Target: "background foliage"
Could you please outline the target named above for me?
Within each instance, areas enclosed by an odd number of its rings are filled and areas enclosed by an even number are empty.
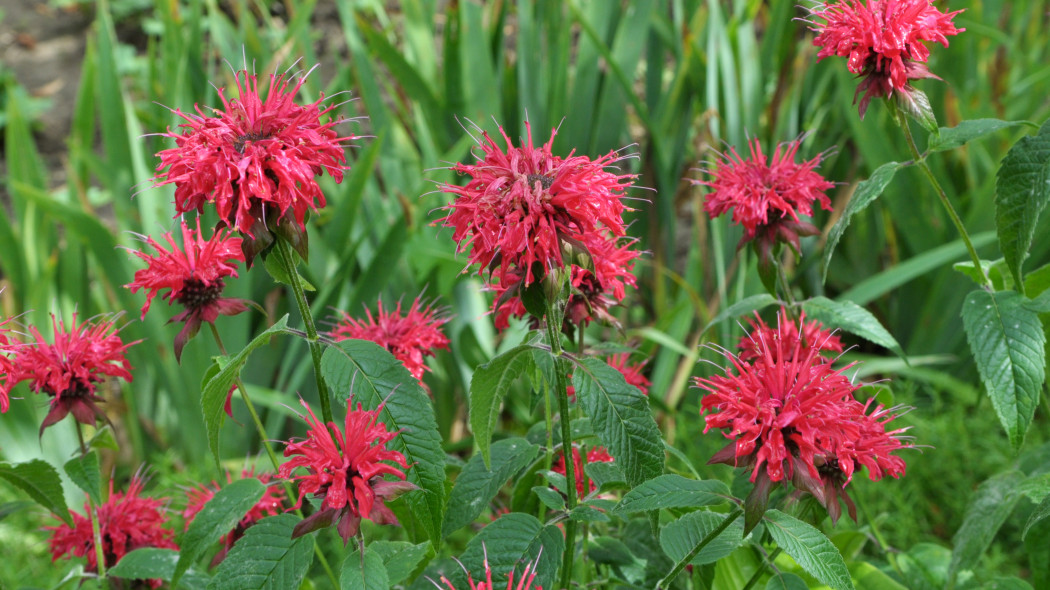
[[[835,211],[841,211],[855,186],[882,163],[906,158],[907,148],[882,105],[874,105],[862,122],[851,102],[856,82],[841,63],[818,63],[801,11],[791,2],[668,0],[546,3],[413,0],[385,2],[128,1],[56,2],[93,15],[68,141],[64,182],[55,187],[34,142],[35,117],[47,117],[8,74],[0,78],[5,178],[0,234],[0,315],[46,326],[49,312],[69,318],[129,309],[123,338],[144,341],[129,350],[136,380],[107,395],[121,448],[109,454],[103,469],[123,477],[147,464],[157,489],[213,477],[200,405],[200,380],[216,351],[207,338],[194,339],[177,366],[167,346],[178,328],[153,315],[137,320],[142,299],[124,290],[138,264],[118,248],[137,245],[132,233],[171,231],[170,190],[147,187],[162,140],[148,135],[179,123],[168,108],[218,104],[214,87],[232,84],[230,64],[262,73],[322,65],[307,81],[306,93],[340,94],[346,129],[363,136],[351,152],[352,173],[340,186],[321,179],[329,204],[310,224],[311,257],[303,276],[318,288],[311,301],[317,318],[425,293],[449,309],[451,352],[439,353],[428,379],[446,452],[465,461],[472,453],[464,402],[473,368],[520,341],[523,328],[497,335],[486,315],[488,297],[455,252],[449,231],[433,224],[447,200],[434,184],[455,181],[445,166],[468,158],[473,126],[520,137],[526,115],[538,141],[559,126],[555,152],[595,156],[629,144],[639,181],[630,233],[648,253],[636,267],[640,287],[620,313],[626,337],[648,361],[652,402],[665,437],[699,469],[723,443],[718,435],[698,436],[703,426],[687,377],[717,370],[697,360],[718,356],[699,347],[706,341],[732,347],[741,331],[731,318],[706,327],[725,307],[762,288],[747,252],[735,250],[740,230],[702,213],[702,192],[686,182],[715,150],[758,136],[766,146],[807,134],[802,157],[835,148],[820,170],[834,182]],[[914,168],[900,172],[879,201],[854,218],[821,282],[821,237],[807,239],[796,286],[805,294],[852,300],[874,312],[907,353],[909,363],[874,346],[852,341],[865,380],[894,376],[872,389],[890,401],[917,407],[905,419],[924,452],[908,454],[908,476],[900,481],[856,484],[863,535],[850,541],[849,522],[833,538],[881,560],[880,543],[911,555],[950,546],[977,484],[1013,463],[1027,473],[1046,450],[1047,414],[1040,408],[1020,456],[1013,453],[976,378],[958,312],[971,283],[947,264],[965,259],[964,249],[933,194]],[[1050,115],[1050,53],[1047,3],[1038,0],[951,3],[966,10],[955,22],[968,30],[934,55],[931,69],[945,80],[923,83],[942,126],[982,117],[1041,122]],[[1012,128],[929,159],[986,259],[998,258],[994,237],[995,169],[1024,128]],[[268,432],[291,434],[294,396],[316,397],[303,342],[283,338],[255,352],[243,376],[264,410]],[[43,407],[35,400],[13,404],[0,429],[0,460],[64,463],[75,436],[68,421],[36,438]],[[28,507],[0,519],[0,542],[15,554],[0,565],[0,580],[14,580],[27,562],[34,583],[51,588],[63,570],[50,568],[38,509]],[[269,312],[221,319],[226,346],[234,351],[295,305],[260,272],[229,282],[229,296],[258,300]],[[1024,573],[1028,566],[1017,542],[1027,514],[1017,512],[975,569],[979,578]],[[259,448],[250,429],[226,427],[221,442],[225,460],[238,467]],[[527,402],[510,402],[502,430],[516,435],[532,418]],[[1050,261],[1050,241],[1036,239],[1027,269]],[[700,473],[733,482],[731,469],[704,466]],[[20,498],[13,488],[0,486],[0,503]],[[820,213],[816,223],[829,229],[835,217]],[[69,488],[69,505],[79,507],[82,495]],[[672,470],[689,471],[685,461],[671,459]],[[466,531],[452,541],[466,546]],[[605,327],[605,340],[621,337]]]

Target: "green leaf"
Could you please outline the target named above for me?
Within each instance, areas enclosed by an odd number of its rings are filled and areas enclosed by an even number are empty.
[[[223,424],[225,416],[224,404],[228,393],[234,384],[249,356],[253,351],[269,342],[273,335],[286,330],[288,315],[286,314],[266,330],[257,336],[242,350],[232,357],[222,358],[205,377],[202,386],[201,405],[207,431],[208,443],[217,467],[221,467],[219,452],[219,432]],[[213,370],[216,365],[218,370]]]
[[[970,293],[963,305],[962,314],[965,330],[979,373],[1002,425],[1006,431],[1014,448],[1019,449],[1039,401],[1045,373],[1045,337],[1038,313],[1025,307],[1026,299],[1020,294],[1010,291],[990,293],[981,289]]]
[[[469,416],[471,429],[486,466],[490,467],[490,451],[491,439],[499,418],[502,402],[512,383],[528,369],[532,363],[533,346],[521,345],[503,353],[475,369],[470,386]]]
[[[886,348],[894,352],[903,359],[906,358],[903,350],[893,337],[870,312],[851,301],[835,301],[822,296],[818,296],[802,302],[802,308],[810,319],[815,319],[823,323],[826,327],[839,328]]]
[[[10,502],[7,502],[0,504],[0,521],[1,521],[8,516],[25,508],[34,505],[34,502],[24,501],[14,501]]]
[[[84,456],[77,456],[67,462],[64,466],[64,470],[74,484],[88,495],[96,504],[101,502],[101,480],[98,455],[94,451]]]
[[[850,567],[850,572],[855,585],[861,590],[909,590],[909,587],[903,585],[886,573],[869,563],[853,560],[852,559]]]
[[[854,588],[849,572],[840,553],[831,541],[817,529],[810,525],[775,509],[766,510],[765,521],[767,528],[774,541],[808,573],[835,590],[849,590]]]
[[[352,396],[353,404],[362,404],[365,409],[372,410],[384,405],[379,417],[389,430],[400,430],[398,436],[389,443],[388,447],[404,454],[409,467],[406,479],[420,488],[403,496],[411,511],[424,526],[430,538],[436,545],[440,540],[446,496],[445,483],[445,454],[442,448],[432,403],[418,382],[399,361],[383,348],[372,342],[357,340],[346,340],[328,348],[322,356],[322,373],[334,395],[347,403]]]
[[[801,577],[788,573],[782,573],[775,576],[768,581],[765,588],[767,590],[808,590],[809,586]]]
[[[1008,471],[992,477],[982,483],[974,493],[967,510],[963,523],[953,537],[954,548],[949,569],[949,579],[953,579],[960,569],[972,567],[991,543],[1003,523],[1013,510],[1019,498],[1016,490],[1025,477],[1019,471]]]
[[[724,309],[713,318],[703,329],[703,333],[705,333],[714,326],[730,318],[736,318],[763,309],[768,306],[777,303],[777,299],[767,293],[763,293],[747,297],[735,303]]]
[[[377,553],[382,558],[386,568],[390,585],[395,585],[409,579],[429,553],[434,555],[429,542],[414,544],[403,541],[374,541],[368,544],[368,552]]]
[[[1028,256],[1040,214],[1050,199],[1050,123],[1045,123],[1036,135],[1024,137],[1013,146],[1004,158],[996,176],[996,226],[1001,250],[1014,277],[1015,284],[1023,286],[1022,265]]]
[[[602,510],[588,504],[581,504],[572,509],[568,514],[570,520],[585,522],[607,522],[611,520]]]
[[[614,489],[628,489],[629,487],[621,470],[614,463],[608,462],[593,462],[584,464],[584,471],[599,491],[604,491]]]
[[[985,136],[1005,128],[1021,125],[1031,125],[1026,121],[1007,121],[995,119],[974,119],[961,121],[956,127],[949,128],[941,127],[938,134],[931,134],[928,139],[927,152],[937,152],[957,148],[971,141]]]
[[[492,571],[494,584],[497,588],[506,583],[508,573],[514,570],[516,574],[521,574],[528,563],[532,563],[540,556],[533,586],[553,587],[564,548],[563,533],[554,525],[545,526],[529,514],[514,512],[505,515],[484,528],[468,542],[467,546],[459,558],[464,568],[478,581],[483,575],[485,553]],[[451,581],[454,588],[467,588],[466,574],[457,566],[443,573]]]
[[[491,469],[487,468],[480,454],[474,454],[457,478],[449,496],[449,500],[442,529],[442,536],[446,536],[475,520],[483,511],[508,480],[531,463],[539,453],[539,447],[522,438],[511,438],[495,442],[491,448]]]
[[[534,486],[532,490],[543,504],[549,509],[557,511],[565,509],[565,498],[558,492],[548,487],[540,486]]]
[[[299,587],[312,561],[314,539],[312,535],[305,535],[296,539],[291,538],[294,527],[301,520],[293,514],[285,514],[264,518],[246,530],[245,535],[237,542],[217,569],[207,590],[284,590]]]
[[[1026,539],[1031,528],[1041,521],[1050,516],[1050,495],[1047,495],[1031,514],[1024,527],[1022,534],[1022,540]]]
[[[645,482],[628,492],[616,507],[614,512],[621,514],[639,512],[669,508],[685,508],[706,506],[720,504],[727,501],[731,494],[725,483],[717,480],[693,480],[674,474],[665,474]]]
[[[170,580],[172,576],[179,558],[179,551],[171,549],[149,547],[136,549],[128,553],[113,567],[107,570],[108,575],[131,580],[144,579],[153,579]]]
[[[381,556],[366,546],[363,557],[357,550],[352,551],[343,562],[340,575],[340,590],[388,590],[391,586],[387,570]]]
[[[706,536],[719,527],[728,516],[724,514],[700,510],[689,513],[666,525],[660,532],[660,544],[666,555],[677,563],[687,558]],[[715,562],[731,553],[743,543],[743,520],[737,516],[730,525],[707,544],[688,563],[694,565],[702,565]]]
[[[911,88],[904,91],[894,93],[895,97],[896,103],[900,110],[912,118],[928,131],[934,134],[938,133],[938,127],[934,112],[928,98],[925,93],[915,88]],[[902,120],[902,125],[907,123]]]
[[[0,478],[4,479],[25,492],[35,501],[71,526],[73,522],[66,504],[60,478],[56,470],[48,463],[39,459],[35,459],[28,462],[16,464],[0,463]]]
[[[833,253],[846,229],[849,225],[852,217],[862,211],[878,198],[895,175],[898,170],[910,164],[897,162],[888,162],[876,169],[868,179],[858,183],[845,209],[830,231],[825,245],[822,262],[823,272],[822,280],[826,282],[827,273]]]
[[[628,547],[621,541],[612,537],[602,536],[591,540],[588,546],[588,558],[596,563],[622,565],[629,565],[635,562],[635,558]]]
[[[265,491],[265,485],[255,478],[246,478],[228,484],[220,489],[203,507],[190,523],[186,532],[180,540],[181,553],[172,577],[173,586],[199,557],[225,534],[234,529],[247,513],[262,497]]]
[[[279,256],[273,255],[264,258],[264,267],[268,273],[276,282],[286,285],[293,285],[292,280]],[[316,291],[315,287],[299,274],[299,281],[305,291]]]
[[[630,486],[636,486],[661,474],[664,466],[663,442],[657,425],[650,411],[647,398],[635,387],[626,383],[624,375],[600,359],[584,358],[575,361],[576,367],[573,372],[573,382],[578,402],[591,420],[595,433],[623,472]]]

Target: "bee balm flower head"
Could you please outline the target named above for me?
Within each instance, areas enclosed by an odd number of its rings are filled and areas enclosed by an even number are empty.
[[[317,529],[335,524],[345,544],[359,529],[361,518],[367,518],[378,524],[397,524],[397,519],[384,502],[416,487],[405,480],[408,465],[403,454],[386,448],[386,444],[396,437],[399,431],[391,432],[377,419],[382,407],[365,412],[359,403],[356,411],[349,402],[343,431],[335,423],[322,424],[303,401],[309,415],[303,417],[310,426],[306,439],[287,443],[284,456],[293,458],[280,466],[278,477],[298,480],[299,498],[294,508],[299,508],[307,493],[322,500],[321,508],[296,526],[293,536],[297,537]],[[292,477],[292,472],[299,467],[305,468],[307,473]],[[388,474],[402,481],[390,481],[383,477]]]
[[[831,56],[847,57],[849,71],[863,77],[854,98],[863,92],[859,107],[860,116],[863,117],[872,98],[889,97],[896,93],[907,95],[915,91],[908,82],[914,79],[937,78],[926,66],[930,52],[925,42],[937,42],[948,47],[948,37],[964,31],[955,27],[951,20],[961,11],[942,13],[928,0],[845,0],[837,3],[821,2],[810,11],[811,29],[818,33],[812,43],[819,47],[818,60]]]
[[[326,200],[315,178],[326,172],[340,183],[347,168],[343,142],[355,137],[341,136],[334,129],[341,119],[323,120],[336,106],[321,106],[324,97],[304,105],[297,104],[296,98],[307,76],[271,75],[264,92],[254,74],[235,72],[236,98],[226,98],[225,89],[218,89],[223,108],[213,110],[209,117],[197,105],[196,114],[173,111],[185,120],[178,131],[169,130],[162,135],[175,139],[176,147],[160,151],[154,186],[175,184],[175,208],[179,214],[213,205],[222,223],[236,229],[250,238],[242,244],[249,266],[254,256],[272,243],[271,231],[283,235],[305,255],[305,220],[307,212],[324,206]]]
[[[142,318],[147,313],[154,297],[163,290],[168,290],[164,296],[171,304],[180,303],[185,309],[169,321],[184,321],[184,327],[176,337],[174,344],[175,359],[180,359],[184,346],[198,331],[202,323],[214,323],[220,314],[231,316],[245,311],[250,303],[244,300],[221,297],[226,277],[237,277],[237,261],[244,261],[240,238],[230,237],[227,230],[217,230],[209,240],[203,239],[198,218],[197,231],[188,228],[185,222],[181,223],[182,247],[178,247],[170,232],[163,236],[171,250],[149,237],[145,241],[158,253],[154,254],[132,250],[131,252],[146,262],[148,267],[136,271],[133,282],[126,285],[133,293],[143,289],[147,291],[146,301],[142,308]]]

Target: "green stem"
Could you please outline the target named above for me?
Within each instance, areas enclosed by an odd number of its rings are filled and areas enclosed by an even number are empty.
[[[94,547],[99,579],[107,584],[106,580],[106,567],[99,520],[96,505],[89,495],[88,498],[89,517],[91,522]],[[89,452],[83,435],[82,424],[78,421],[74,420],[82,457],[86,457]]]
[[[321,371],[321,359],[323,351],[313,319],[311,311],[297,270],[293,252],[285,240],[278,236],[275,242],[275,249],[290,281],[297,304],[304,322],[308,342],[313,362],[316,383],[321,404],[322,416],[325,423],[334,422],[330,402],[328,389]]]
[[[255,425],[258,433],[276,473],[279,469],[280,464],[276,454],[269,440],[265,429],[243,382],[237,375],[235,383]],[[314,550],[318,560],[328,577],[333,587],[339,587],[339,582],[315,538],[314,543]],[[214,323],[209,322],[213,336],[222,356],[229,356],[220,335]],[[296,496],[289,480],[281,479],[286,496],[290,499]],[[302,519],[304,513],[298,508],[295,513]]]
[[[774,550],[759,567],[745,585],[742,590],[750,590],[758,581],[764,572],[765,572],[766,566],[772,567],[773,562],[782,550],[778,545]]]
[[[904,573],[901,569],[896,558],[896,554],[890,550],[890,546],[886,541],[877,524],[876,520],[872,518],[867,510],[865,502],[859,498],[854,498],[854,502],[860,509],[866,522],[870,528],[881,550],[885,552],[889,562],[898,575],[905,577]]]
[[[716,538],[736,520],[743,513],[743,509],[738,507],[728,514],[721,524],[706,535],[692,551],[676,564],[674,568],[662,579],[655,585],[655,590],[662,590],[670,587],[670,585],[679,574],[699,553],[704,547]]]
[[[924,173],[935,190],[941,202],[959,233],[974,264],[976,270],[983,276],[985,288],[994,289],[991,282],[982,270],[981,261],[962,221],[951,202],[930,168],[924,157],[918,150],[906,116],[901,113],[893,101],[888,101],[891,106],[894,117],[902,129],[915,162]]]
[[[577,506],[576,478],[572,450],[572,442],[566,378],[566,364],[564,360],[560,337],[553,302],[547,300],[546,326],[555,364],[556,388],[555,394],[558,402],[562,440],[562,450],[566,469],[568,508],[570,512]],[[563,556],[562,572],[560,588],[569,588],[572,576],[577,523],[569,518],[565,523],[565,550]]]

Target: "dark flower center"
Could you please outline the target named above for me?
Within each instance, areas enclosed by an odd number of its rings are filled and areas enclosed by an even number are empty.
[[[177,301],[188,309],[196,309],[207,306],[219,298],[224,288],[224,281],[220,279],[216,280],[213,284],[209,285],[204,284],[200,279],[192,278],[185,281],[181,294],[178,296]]]
[[[238,153],[243,154],[244,152],[245,143],[249,141],[258,141],[272,138],[271,135],[262,132],[250,131],[249,132],[236,138],[234,141],[234,147]]]
[[[535,182],[539,181],[544,189],[550,189],[555,179],[554,177],[537,174],[527,174],[527,180],[531,186],[535,184]]]

